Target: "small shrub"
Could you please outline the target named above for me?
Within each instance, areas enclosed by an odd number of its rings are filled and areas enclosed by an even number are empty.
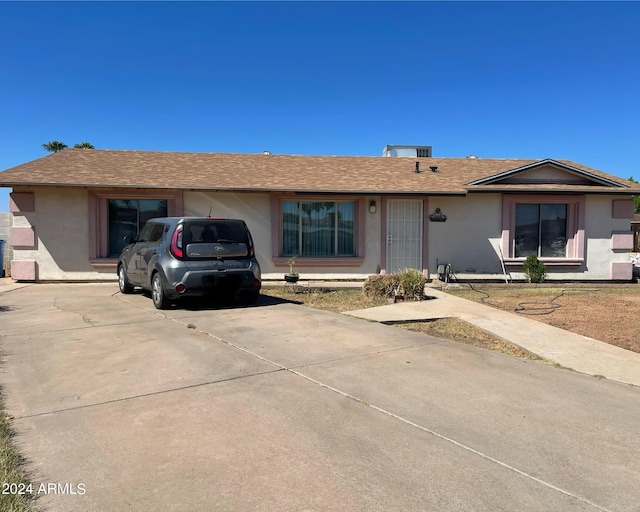
[[[381,275],[373,275],[368,277],[368,278],[363,285],[363,294],[367,297],[380,297],[384,296],[382,289],[382,282],[385,276]]]
[[[395,288],[396,290],[400,282],[399,281],[396,274],[389,274],[385,275],[376,275],[370,276],[363,286],[363,291],[364,295],[371,298],[380,297],[393,297]]]
[[[420,271],[413,269],[405,269],[404,271],[391,274],[370,276],[363,286],[363,292],[365,296],[372,298],[380,297],[393,298],[400,296],[407,300],[421,300],[424,296],[424,289],[426,282],[426,278]]]
[[[415,269],[406,269],[399,273],[400,286],[401,286],[405,300],[409,299],[420,300],[424,297],[424,290],[427,280],[423,273]]]
[[[528,281],[532,283],[539,283],[543,282],[547,274],[546,269],[546,265],[539,260],[536,255],[532,254],[528,256],[523,264],[523,271],[526,276]]]

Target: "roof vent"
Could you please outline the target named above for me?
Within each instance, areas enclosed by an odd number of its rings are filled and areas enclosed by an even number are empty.
[[[419,162],[415,162],[415,173],[420,173],[419,164]]]
[[[437,172],[438,167],[436,166],[430,166],[430,170],[435,173],[436,172]]]
[[[261,153],[264,155],[271,155],[271,152],[267,150],[266,150]]]
[[[469,155],[465,158],[470,159],[477,159],[479,158],[475,155],[471,154],[472,155]]]

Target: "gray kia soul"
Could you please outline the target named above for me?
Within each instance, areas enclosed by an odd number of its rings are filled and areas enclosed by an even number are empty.
[[[159,309],[165,308],[173,300],[189,296],[211,296],[227,301],[236,296],[244,303],[254,303],[259,296],[261,285],[261,271],[256,258],[252,237],[246,224],[243,220],[187,217],[152,218],[144,226],[135,240],[126,240],[127,244],[119,258],[117,270],[120,292],[131,293],[136,285],[150,291],[154,306]]]

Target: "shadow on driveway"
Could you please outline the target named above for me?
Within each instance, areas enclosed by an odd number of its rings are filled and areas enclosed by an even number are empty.
[[[271,306],[281,304],[295,304],[299,305],[304,303],[298,301],[285,299],[261,294],[258,299],[254,304],[246,304],[235,298],[231,301],[213,297],[186,297],[171,303],[167,310],[172,311],[180,310],[193,311],[223,310],[232,309],[249,309],[258,307]],[[136,290],[132,295],[142,295],[151,301],[151,293],[145,290]]]

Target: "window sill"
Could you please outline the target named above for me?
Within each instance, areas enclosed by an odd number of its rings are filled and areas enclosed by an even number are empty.
[[[358,257],[299,257],[295,259],[294,268],[326,267],[358,267],[362,265],[364,261],[364,258]],[[274,257],[272,260],[275,266],[288,268],[289,264],[288,263],[289,257]]]
[[[584,264],[584,258],[545,258],[539,258],[539,260],[547,266],[580,266]],[[526,258],[509,258],[504,260],[505,265],[512,266],[522,266]]]

